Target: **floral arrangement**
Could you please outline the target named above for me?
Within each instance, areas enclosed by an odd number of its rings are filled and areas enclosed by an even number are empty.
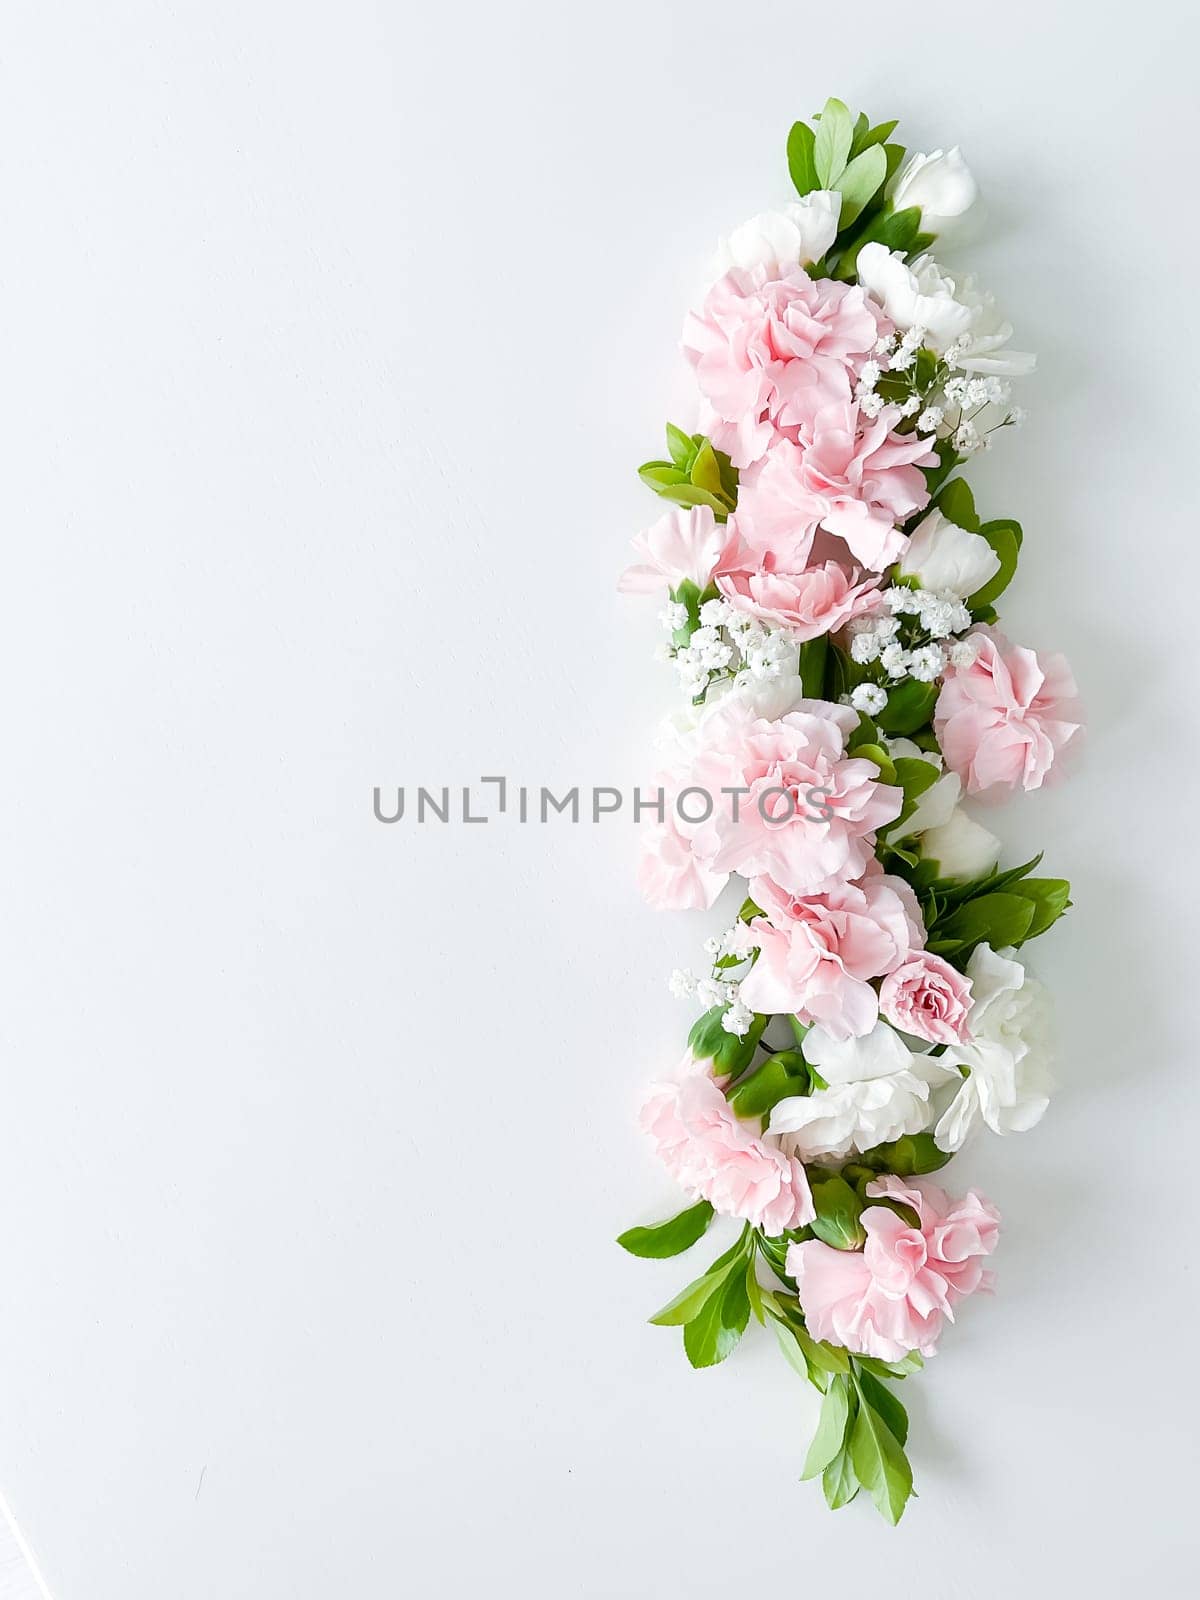
[[[672,990],[703,1007],[677,1070],[651,1089],[640,1118],[662,1161],[692,1203],[669,1221],[625,1232],[619,1242],[635,1256],[670,1257],[698,1244],[716,1214],[744,1224],[734,1243],[650,1321],[682,1329],[686,1357],[698,1368],[726,1360],[753,1319],[773,1330],[786,1360],[824,1396],[802,1476],[821,1478],[828,1505],[838,1509],[864,1489],[893,1524],[912,1493],[906,1414],[893,1386],[921,1367],[966,1299],[989,1286],[1000,1216],[978,1192],[956,1196],[931,1179],[980,1129],[1003,1135],[1030,1129],[1045,1113],[1050,1085],[1047,1001],[1023,954],[1070,906],[1066,881],[1035,874],[1040,859],[1002,868],[999,842],[963,805],[964,798],[1040,787],[1079,728],[1067,663],[1008,642],[994,608],[1016,571],[1023,534],[1011,517],[983,519],[958,468],[1022,420],[1010,391],[1035,360],[1008,347],[1012,329],[971,278],[950,274],[927,252],[975,202],[976,185],[958,150],[907,155],[892,133],[831,98],[819,115],[790,129],[787,166],[799,197],[733,230],[682,336],[700,395],[698,432],[667,426],[668,457],[644,464],[639,475],[671,508],[635,542],[623,590],[665,593],[663,654],[674,663],[687,704],[663,729],[656,814],[643,839],[640,885],[653,907],[709,910],[734,876],[745,881],[733,924],[706,941],[704,972],[675,971]]]

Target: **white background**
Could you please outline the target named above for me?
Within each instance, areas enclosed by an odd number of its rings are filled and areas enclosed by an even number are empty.
[[[1196,1525],[1196,679],[1197,23],[1180,4],[970,7],[666,4],[62,3],[9,0],[0,87],[3,784],[1,788],[0,1480],[59,1600],[322,1600],[328,1596],[698,1597],[904,1585],[933,1596],[1185,1594]],[[691,1014],[664,986],[722,920],[642,909],[631,826],[379,826],[371,786],[471,781],[629,783],[648,776],[652,726],[674,691],[652,656],[655,608],[614,594],[629,536],[657,512],[633,475],[679,407],[678,323],[719,231],[786,194],[785,131],[832,93],[902,125],[911,147],[961,142],[989,197],[990,225],[970,258],[1042,360],[1023,397],[1034,419],[973,472],[984,513],[1022,518],[1027,551],[1004,617],[1014,638],[1070,654],[1090,710],[1091,740],[1076,780],[988,820],[1076,883],[1077,910],[1035,952],[1061,1003],[1062,1093],[1034,1134],[977,1145],[952,1170],[992,1194],[1006,1216],[997,1298],[972,1304],[909,1392],[919,1499],[893,1532],[863,1503],[833,1517],[799,1474],[815,1403],[763,1336],[706,1374],[645,1317],[699,1267],[629,1259],[612,1236],[677,1204],[633,1125],[641,1085],[674,1059]]]

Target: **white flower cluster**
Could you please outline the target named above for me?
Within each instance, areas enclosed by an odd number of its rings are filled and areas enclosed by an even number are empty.
[[[718,597],[706,601],[699,609],[699,627],[693,631],[687,643],[667,652],[677,668],[681,689],[692,698],[701,698],[715,678],[727,676],[738,682],[761,682],[780,677],[795,664],[796,646],[784,630],[771,630]],[[672,635],[688,625],[688,611],[682,603],[671,601],[660,615],[663,625]]]
[[[893,685],[908,677],[928,683],[938,680],[949,661],[956,666],[970,665],[978,651],[974,640],[953,638],[972,626],[971,612],[953,592],[921,589],[898,585],[884,591],[883,598],[893,615],[860,618],[850,626],[850,652],[853,662],[863,666],[878,662]],[[849,702],[858,711],[874,714],[886,706],[886,691],[877,684],[863,683],[850,693]],[[901,617],[913,617],[914,625],[907,640],[901,638]]]
[[[669,980],[670,992],[677,998],[694,998],[706,1010],[718,1005],[725,1008],[721,1021],[724,1031],[742,1037],[748,1032],[755,1014],[739,999],[739,985],[738,981],[704,976],[698,978],[688,969],[674,969]]]
[[[930,1130],[939,1149],[956,1152],[980,1126],[1001,1134],[1027,1130],[1039,1121],[1048,1104],[1053,1050],[1051,1012],[1046,992],[1010,951],[997,952],[984,942],[973,954],[966,970],[973,987],[970,1043],[950,1045],[939,1055],[880,1020],[868,1035],[840,1040],[818,1024],[805,1036],[804,1057],[819,1070],[827,1086],[807,1096],[782,1100],[773,1108],[769,1132],[782,1136],[784,1148],[806,1161],[846,1155],[904,1135]]]
[[[876,390],[883,373],[908,374],[913,368],[926,336],[924,328],[914,327],[901,334],[881,337],[874,346],[874,358],[864,363],[860,371],[855,397],[863,414],[870,419],[878,417],[889,401]],[[912,417],[922,410],[921,395],[910,383],[910,392],[894,401],[902,418]],[[916,425],[921,430],[921,418]],[[928,427],[922,431],[934,431]]]
[[[720,1006],[727,1008],[721,1020],[725,1031],[740,1037],[747,1033],[753,1021],[754,1013],[739,998],[739,981],[716,975],[697,978],[689,969],[677,969],[672,972],[669,983],[670,992],[677,998],[695,998],[704,1009]],[[747,960],[759,947],[758,939],[746,923],[739,920],[724,932],[705,941],[704,950],[713,963],[728,959],[740,962]]]
[[[872,357],[862,365],[855,395],[864,416],[876,419],[888,404],[895,405],[901,418],[914,417],[917,433],[950,439],[959,455],[967,456],[989,447],[990,435],[1000,427],[1020,425],[1026,414],[1018,408],[1009,408],[1012,386],[987,367],[1021,373],[1032,358],[1020,358],[1007,364],[992,353],[996,338],[1002,342],[1012,330],[994,336],[966,331],[951,339],[938,354],[939,340],[919,321],[879,339],[873,348]],[[924,348],[937,358],[934,370],[917,381],[917,357]],[[980,297],[968,284],[975,315],[994,311],[989,297]],[[1005,412],[991,427],[981,427],[978,417],[991,406]],[[886,373],[893,380],[886,395],[880,393],[878,385]],[[981,375],[971,375],[981,366]]]
[[[938,409],[943,420],[949,410],[957,410],[957,419],[948,424],[955,450],[966,457],[990,446],[990,435],[1002,426],[1019,426],[1025,419],[1025,413],[1019,408],[1006,409],[1004,417],[989,427],[981,429],[978,418],[989,407],[1008,408],[1011,397],[1011,384],[995,376],[969,376],[961,374],[945,378],[940,388],[944,405]],[[943,359],[947,367],[954,369],[969,354],[971,339],[967,336],[949,346]]]
[[[705,942],[704,949],[714,962],[726,958],[745,960],[759,947],[759,940],[747,924],[739,920],[722,934],[714,936]]]

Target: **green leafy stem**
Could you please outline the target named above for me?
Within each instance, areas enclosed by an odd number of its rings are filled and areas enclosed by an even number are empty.
[[[704,1272],[649,1319],[656,1326],[682,1327],[685,1353],[693,1368],[711,1367],[725,1360],[738,1345],[753,1315],[760,1325],[770,1325],[787,1363],[822,1395],[820,1417],[801,1475],[802,1479],[821,1478],[827,1503],[836,1510],[865,1489],[882,1515],[894,1525],[913,1492],[912,1471],[904,1451],[909,1427],[906,1411],[887,1384],[902,1380],[923,1366],[921,1355],[913,1351],[896,1363],[859,1355],[812,1337],[784,1263],[788,1244],[808,1235],[808,1229],[773,1239],[747,1223],[735,1243]],[[683,1252],[701,1239],[714,1215],[712,1206],[703,1199],[659,1226],[630,1229],[617,1240],[630,1254],[663,1259]],[[766,1288],[757,1277],[760,1259],[777,1279],[777,1287]]]

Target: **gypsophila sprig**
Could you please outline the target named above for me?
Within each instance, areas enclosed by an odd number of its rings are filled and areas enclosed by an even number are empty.
[[[976,185],[960,153],[908,154],[881,125],[832,98],[812,120],[792,126],[785,154],[796,197],[734,229],[719,248],[710,285],[685,320],[683,346],[697,385],[701,431],[667,425],[667,456],[639,470],[670,509],[639,537],[621,588],[660,596],[666,655],[689,705],[665,729],[659,786],[669,802],[647,829],[639,878],[647,899],[660,908],[710,910],[733,878],[742,904],[711,929],[695,967],[672,972],[670,992],[699,1011],[678,1066],[649,1090],[641,1123],[690,1204],[673,1219],[620,1236],[630,1253],[662,1259],[694,1246],[718,1217],[742,1224],[735,1242],[650,1321],[682,1329],[686,1358],[698,1368],[726,1360],[752,1321],[771,1329],[790,1366],[822,1394],[820,1420],[802,1469],[837,1510],[864,1490],[887,1520],[898,1521],[912,1492],[905,1411],[891,1387],[919,1370],[965,1299],[988,1284],[1000,1217],[975,1190],[958,1198],[930,1179],[971,1138],[1027,1130],[1045,1113],[1051,1079],[1047,994],[1026,968],[1023,948],[1070,908],[1067,882],[1034,874],[1040,860],[1002,869],[999,843],[964,804],[985,790],[1038,788],[1076,734],[1075,687],[1065,660],[1012,644],[996,627],[995,605],[1017,570],[1023,530],[1008,516],[984,521],[958,468],[1024,419],[1011,394],[1035,358],[1008,348],[1013,330],[971,278],[951,276],[930,252],[940,231],[974,203]]]

